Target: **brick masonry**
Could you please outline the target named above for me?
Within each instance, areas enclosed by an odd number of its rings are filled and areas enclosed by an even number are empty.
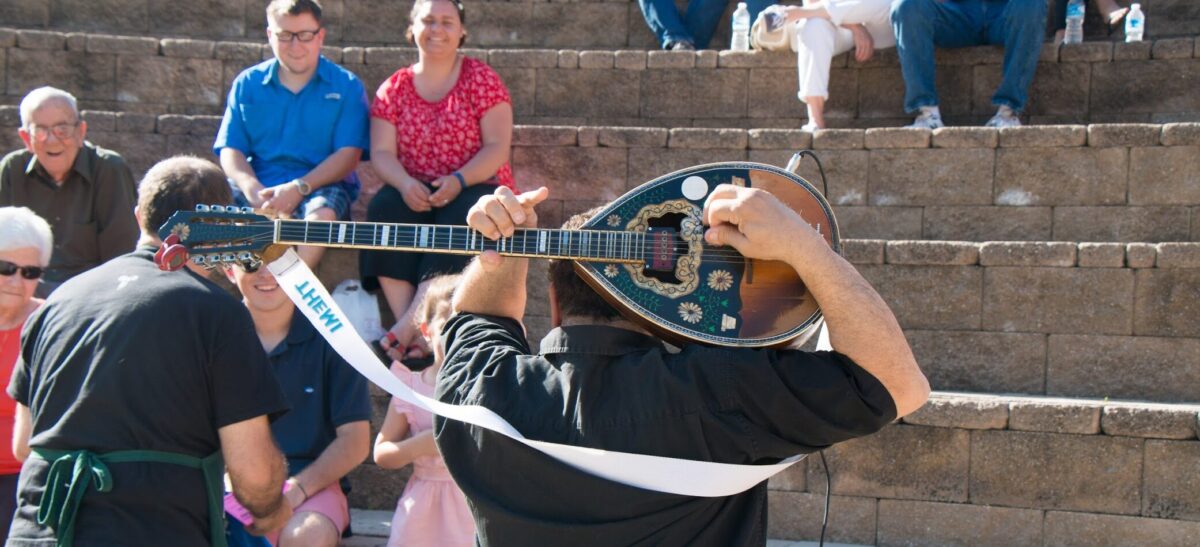
[[[611,43],[552,44],[554,35],[581,36],[560,23],[549,27],[563,32],[538,32],[548,43],[506,45],[541,49],[492,49],[496,45],[474,42],[465,53],[491,62],[510,87],[517,123],[538,124],[682,127],[800,127],[806,112],[796,97],[795,59],[791,53],[675,52],[601,49],[628,45]],[[164,113],[219,114],[231,80],[247,66],[271,55],[264,42],[137,37],[0,28],[16,37],[9,43],[0,40],[1,102],[14,103],[35,86],[53,83],[78,95],[86,108]],[[1200,98],[1191,91],[1200,86],[1200,61],[1195,56],[1194,38],[1173,38],[1147,45],[1167,53],[1143,59],[1112,61],[1113,51],[1123,50],[1124,44],[1083,44],[1090,49],[1103,48],[1104,55],[1074,55],[1075,46],[1045,48],[1026,111],[1028,120],[1036,124],[1200,121]],[[835,59],[827,114],[833,127],[882,127],[903,125],[907,119],[896,83],[901,80],[897,55],[883,51],[875,60],[860,64],[843,55]],[[989,46],[942,51],[938,55],[943,109],[948,123],[979,126],[994,111],[989,94],[999,80],[999,48]],[[390,73],[416,60],[412,47],[326,46],[325,54],[359,75],[372,92]],[[1071,130],[1051,140],[1066,147],[1092,141],[1094,147],[1136,147],[1155,134],[1150,128],[1128,130],[1108,127],[1093,131]],[[883,132],[871,135],[866,147],[882,150],[954,145],[951,136]],[[588,2],[571,4],[575,20],[625,21],[607,11],[638,11],[635,3]],[[540,13],[562,20],[564,6],[537,3],[483,2],[480,9]],[[1056,191],[1069,196],[1081,190],[1090,198],[1107,190],[1104,179],[1092,185],[1074,179],[1084,172],[1066,171]],[[91,2],[58,0],[82,26]],[[1096,160],[1101,173],[1129,158],[1124,157],[1076,158],[1080,165]],[[384,11],[402,20],[408,5],[391,1]],[[1017,166],[1040,164],[1014,150],[1006,156]],[[1026,146],[1037,145],[1018,130],[1012,138]],[[1186,40],[1193,40],[1191,54],[1181,55]],[[861,133],[851,148],[863,148]],[[608,31],[615,25],[591,26]]]

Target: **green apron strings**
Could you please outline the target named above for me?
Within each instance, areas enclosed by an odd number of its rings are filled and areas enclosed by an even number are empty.
[[[44,493],[37,515],[38,524],[52,528],[57,536],[57,547],[72,547],[75,520],[82,498],[93,485],[100,492],[110,492],[113,486],[111,473],[105,464],[120,463],[160,463],[177,465],[203,471],[210,519],[210,540],[214,547],[226,547],[223,497],[224,493],[224,462],[220,450],[204,458],[175,453],[149,450],[130,450],[96,454],[85,450],[69,451],[34,447],[32,452],[51,464],[47,475]]]

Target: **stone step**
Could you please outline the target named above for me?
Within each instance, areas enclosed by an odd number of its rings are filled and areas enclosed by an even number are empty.
[[[362,509],[350,508],[351,520],[354,533],[353,537],[344,539],[339,544],[343,547],[385,547],[391,528],[392,511]],[[767,547],[817,547],[817,543],[809,541],[796,541],[772,539],[767,541]],[[841,543],[827,542],[823,545],[830,547],[864,547],[866,546]]]
[[[560,223],[563,214],[616,198],[630,188],[677,169],[717,161],[753,161],[783,166],[796,150],[811,148],[822,158],[828,177],[828,192],[844,237],[866,239],[1089,241],[1128,242],[1200,241],[1200,124],[1096,124],[1088,126],[1034,126],[1002,130],[974,127],[951,127],[935,131],[895,128],[828,130],[813,135],[799,130],[518,126],[514,132],[513,165],[520,187],[549,186],[548,218]],[[152,163],[169,155],[187,153],[214,159],[210,149],[220,119],[215,117],[85,111],[91,141],[123,153],[139,177]],[[0,107],[0,150],[22,147],[15,128],[20,124],[16,107]],[[364,190],[355,208],[360,212],[382,183],[364,166]],[[805,161],[800,173],[819,187],[821,183],[813,163]]]
[[[466,53],[486,60],[502,75],[511,92],[517,123],[681,127],[800,127],[805,119],[804,105],[796,98],[797,80],[794,56],[784,53],[702,52],[474,49]],[[85,108],[156,113],[220,114],[231,81],[241,70],[271,54],[264,44],[183,40],[0,29],[0,56],[5,84],[0,103],[15,104],[31,88],[51,83],[77,94]],[[1104,42],[1045,48],[1031,91],[1027,120],[1036,123],[1200,121],[1200,62],[1194,37],[1131,44]],[[833,127],[901,126],[911,120],[903,111],[900,70],[894,50],[884,50],[868,63],[856,63],[843,54],[834,61],[827,115]],[[938,51],[940,89],[944,117],[952,124],[981,125],[994,111],[990,97],[999,80],[1003,49],[988,46]],[[414,48],[326,47],[327,56],[359,74],[371,91],[399,68],[416,60]]]
[[[1143,244],[1044,242],[984,242],[846,240],[843,253],[891,307],[934,389],[1058,396],[1133,399],[1164,402],[1199,401],[1200,388],[1200,325],[1196,321],[1200,299],[1200,243]],[[543,262],[532,268],[527,287],[529,298],[525,320],[532,346],[551,328]],[[357,251],[337,250],[321,263],[320,278],[332,287],[342,279],[357,276]]]
[[[926,407],[875,435],[841,444],[824,452],[832,478],[832,498],[827,539],[836,542],[873,545],[1193,545],[1200,534],[1200,482],[1195,467],[1200,458],[1200,443],[1197,439],[1199,405],[941,392],[935,392]],[[770,479],[768,536],[784,541],[814,541],[818,537],[825,492],[825,467],[815,454]],[[381,472],[366,463],[355,470],[351,506],[382,512],[356,511],[356,531],[361,521],[364,536],[347,545],[375,546],[372,537],[381,537],[403,484],[398,472]]]
[[[178,0],[111,0],[101,3],[84,0],[6,0],[0,7],[0,22],[7,26],[30,29],[206,39],[262,41],[265,22],[262,0],[229,0],[197,2]],[[657,45],[645,22],[636,2],[629,0],[607,0],[578,2],[485,0],[466,3],[470,44],[481,47],[532,47],[585,49],[606,48],[655,49]],[[411,3],[392,0],[336,0],[324,2],[328,45],[357,45],[384,46],[407,45],[404,34]],[[1195,34],[1200,25],[1200,11],[1191,0],[1145,0],[1141,3],[1148,17],[1147,36],[1153,38]],[[1084,33],[1094,40],[1120,39],[1121,32],[1109,37],[1099,14],[1089,12]],[[728,45],[730,4],[713,41],[713,47]],[[679,1],[681,13],[687,3]]]

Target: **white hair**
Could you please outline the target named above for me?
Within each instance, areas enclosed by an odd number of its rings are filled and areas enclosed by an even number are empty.
[[[43,219],[27,207],[0,207],[0,251],[11,251],[22,248],[37,248],[40,254],[40,266],[45,266],[49,264],[53,247],[53,237],[50,225]]]
[[[22,127],[28,128],[33,114],[38,108],[51,101],[62,101],[68,105],[78,121],[79,115],[76,98],[72,94],[60,89],[48,86],[44,86],[33,90],[22,99],[19,109]]]

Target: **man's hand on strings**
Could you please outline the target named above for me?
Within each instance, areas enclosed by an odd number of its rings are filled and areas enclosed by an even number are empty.
[[[730,245],[747,257],[771,260],[787,260],[793,256],[797,237],[820,237],[815,230],[796,213],[771,194],[762,190],[722,184],[711,193],[706,200],[703,212],[704,224],[710,227],[705,232],[706,242],[712,245]]]
[[[535,207],[548,197],[548,189],[543,187],[516,195],[508,187],[500,186],[493,194],[483,197],[468,211],[467,218],[468,226],[490,239],[496,240],[502,237],[511,237],[518,227],[537,227],[537,217]],[[480,258],[480,262],[486,271],[493,269],[501,263],[502,257],[494,251],[485,251]]]

